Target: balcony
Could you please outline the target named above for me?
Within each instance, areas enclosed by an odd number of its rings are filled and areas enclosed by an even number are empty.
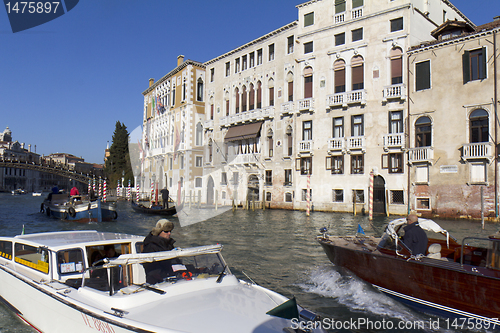
[[[433,148],[431,147],[419,147],[417,148],[410,148],[409,151],[409,163],[423,162],[432,163],[434,158]]]
[[[346,147],[349,152],[353,150],[360,150],[364,152],[366,151],[365,142],[365,137],[363,136],[357,136],[355,137],[348,137],[347,140],[347,147]]]
[[[359,18],[363,16],[363,8],[356,8],[351,11],[352,19],[356,19]]]
[[[386,102],[390,99],[396,99],[405,100],[406,98],[406,88],[405,84],[395,84],[397,85],[392,85],[384,87],[383,92],[383,102]]]
[[[400,149],[404,148],[405,144],[405,134],[403,133],[397,133],[393,134],[388,134],[383,136],[383,143],[384,151],[388,151],[390,149]]]
[[[345,148],[345,140],[342,136],[342,138],[330,138],[328,141],[328,150],[331,151],[343,151]]]
[[[211,120],[205,120],[205,123],[204,128],[206,129],[213,130],[214,126],[214,121],[213,119]]]
[[[490,142],[481,142],[475,143],[464,144],[462,148],[462,160],[466,161],[472,159],[487,159],[491,161],[494,156],[493,147]]]
[[[314,99],[312,98],[306,98],[308,99],[303,99],[298,101],[298,111],[301,112],[303,111],[314,112]]]
[[[260,153],[251,153],[249,154],[241,154],[230,156],[228,160],[228,165],[233,166],[254,166],[260,163],[260,159],[261,155]]]
[[[350,104],[355,104],[359,103],[363,105],[366,104],[366,90],[357,90],[354,91],[338,93],[331,95],[327,95],[327,103],[329,107],[338,107],[340,106],[346,108]]]
[[[263,120],[267,118],[274,118],[274,107],[267,107],[263,109],[256,109],[239,113],[220,118],[220,126],[231,126],[239,123],[252,122]]]
[[[294,112],[294,105],[293,101],[288,101],[290,102],[282,103],[281,106],[281,110],[280,115],[285,115],[287,114],[292,115]]]
[[[345,21],[345,13],[339,13],[341,14],[336,14],[334,18],[334,23],[337,24],[341,23]]]
[[[299,141],[298,144],[298,152],[301,153],[311,153],[313,150],[313,140],[306,140],[302,141]]]

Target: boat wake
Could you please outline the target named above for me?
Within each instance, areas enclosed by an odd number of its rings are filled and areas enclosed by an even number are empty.
[[[404,305],[379,292],[370,285],[360,280],[354,276],[339,272],[334,266],[328,265],[324,265],[312,269],[306,273],[306,281],[297,285],[306,292],[316,294],[324,297],[333,299],[338,303],[347,307],[353,313],[359,313],[358,317],[363,317],[363,315],[371,317],[380,317],[394,321],[411,322],[425,322],[429,321],[429,316],[417,313]],[[443,332],[442,328],[438,330],[433,330],[426,326],[423,331],[428,332]]]

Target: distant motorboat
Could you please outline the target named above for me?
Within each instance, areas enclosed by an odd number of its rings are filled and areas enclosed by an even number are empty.
[[[28,193],[24,190],[19,188],[20,189],[16,189],[11,191],[12,195],[23,195]]]
[[[32,196],[41,196],[42,194],[42,192],[32,192]]]
[[[104,222],[116,220],[118,216],[116,209],[116,204],[113,202],[102,202],[100,198],[91,200],[87,197],[81,196],[69,196],[66,194],[60,194],[50,193],[41,205],[40,211],[44,213],[48,216],[67,221],[84,222]]]

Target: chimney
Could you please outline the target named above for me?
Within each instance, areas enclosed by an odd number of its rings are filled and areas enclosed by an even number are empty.
[[[154,82],[154,78],[150,78],[149,81],[149,87],[151,87],[152,86]]]
[[[177,58],[177,66],[180,66],[184,61],[184,55],[179,55]]]
[[[31,144],[29,144],[28,147],[28,151],[31,152]]]
[[[492,19],[495,21],[499,21],[500,20],[500,16],[496,16]]]

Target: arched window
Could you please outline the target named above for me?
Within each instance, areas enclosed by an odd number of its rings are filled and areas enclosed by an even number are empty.
[[[312,98],[313,94],[313,69],[310,67],[306,67],[304,70],[304,98]]]
[[[267,136],[268,142],[268,147],[269,157],[273,157],[273,150],[274,146],[273,137],[273,133],[272,129],[269,129],[268,132]]]
[[[288,101],[293,101],[293,73],[289,72],[287,76],[288,88]]]
[[[210,99],[210,120],[213,120],[214,118],[214,100],[212,96]]]
[[[293,138],[292,133],[293,131],[291,126],[289,125],[286,130],[287,153],[287,156],[292,156],[293,150]]]
[[[334,62],[334,69],[335,93],[341,93],[346,91],[346,65],[344,60],[340,59]]]
[[[269,106],[274,106],[274,80],[272,79],[270,79],[268,83],[269,91]]]
[[[247,95],[246,86],[243,86],[242,89],[242,97],[241,95],[242,103],[242,112],[248,111],[247,110]]]
[[[225,102],[226,112],[226,116],[229,116],[230,110],[229,108],[230,106],[229,92],[227,91],[226,90],[225,97]]]
[[[256,93],[257,97],[257,109],[263,108],[262,107],[262,91],[261,87],[262,85],[260,81],[258,81],[257,84],[257,89]]]
[[[203,101],[203,81],[200,77],[197,82],[197,101]]]
[[[203,127],[201,123],[202,122],[198,122],[196,126],[196,143],[195,141],[196,146],[202,146],[203,142]]]
[[[235,88],[235,113],[238,114],[240,110],[239,109],[240,102],[239,97],[239,89],[237,88]]]
[[[487,142],[489,141],[489,117],[487,112],[483,109],[477,109],[470,114],[470,143]]]
[[[359,90],[364,89],[364,69],[363,58],[358,55],[353,57],[351,61],[352,79],[352,90]]]
[[[250,84],[249,95],[249,110],[253,110],[255,105],[255,96],[254,85],[252,84]]]
[[[416,122],[415,123],[415,133],[416,137],[415,146],[418,147],[429,147],[431,146],[432,132],[431,122],[430,118],[424,116],[419,118],[418,118]]]
[[[399,48],[394,48],[390,50],[391,72],[391,84],[393,85],[402,83],[402,50]]]

